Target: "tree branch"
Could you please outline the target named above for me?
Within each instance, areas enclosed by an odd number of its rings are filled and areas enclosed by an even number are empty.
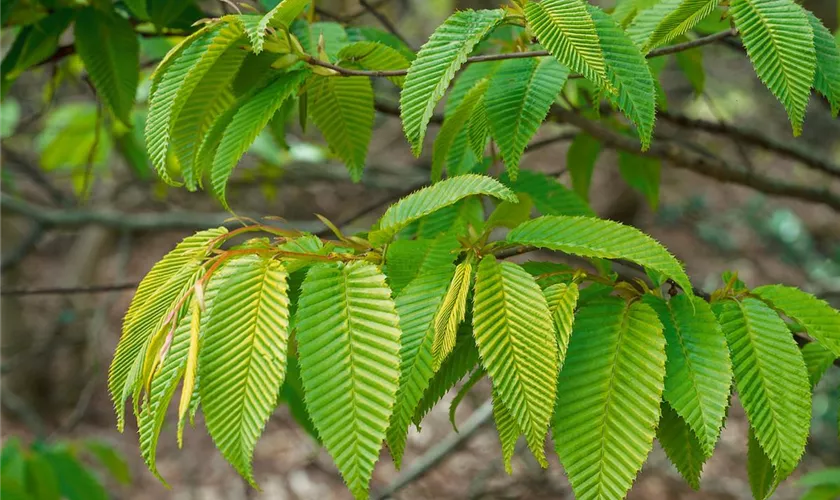
[[[665,120],[683,128],[694,129],[716,134],[725,135],[738,141],[756,146],[802,163],[812,168],[823,172],[834,177],[840,178],[840,167],[821,157],[813,154],[795,144],[780,142],[754,131],[743,129],[737,126],[723,122],[718,123],[700,119],[696,119],[665,111],[659,111],[658,116]]]
[[[391,21],[383,14],[376,9],[378,8],[366,0],[359,0],[359,2],[363,8],[373,16],[393,35],[408,47],[411,48],[412,46]]]
[[[653,58],[676,53],[710,44],[732,36],[737,36],[737,30],[732,29],[686,42],[654,50],[647,54],[646,58]],[[311,56],[307,56],[305,60],[308,64],[323,67],[334,71],[337,76],[397,77],[407,75],[408,70],[357,70],[343,67],[319,60]],[[514,59],[549,56],[550,52],[543,50],[537,51],[517,52],[474,56],[467,59],[465,64]],[[570,78],[580,78],[580,75],[571,75]]]
[[[769,177],[734,166],[717,157],[708,156],[693,152],[674,143],[654,142],[648,151],[641,152],[636,140],[605,127],[576,113],[555,106],[552,110],[552,115],[564,122],[574,125],[610,147],[638,155],[662,159],[670,162],[674,167],[689,170],[722,182],[743,185],[767,194],[797,199],[825,205],[840,213],[840,195],[835,194],[825,187],[812,187],[789,183]]]

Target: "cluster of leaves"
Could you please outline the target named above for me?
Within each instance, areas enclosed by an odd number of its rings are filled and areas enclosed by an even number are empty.
[[[97,476],[86,463],[92,460],[100,466],[112,478],[121,484],[128,484],[131,480],[127,464],[119,454],[110,446],[98,441],[48,443],[37,441],[26,447],[18,440],[13,438],[6,441],[0,454],[0,496],[9,500],[107,500],[109,496]]]
[[[110,372],[110,387],[122,426],[125,400],[133,398],[143,456],[155,473],[155,449],[168,405],[182,380],[178,429],[201,408],[208,431],[222,453],[249,482],[254,482],[250,461],[260,432],[281,398],[289,402],[295,414],[331,454],[353,495],[364,499],[383,439],[400,467],[409,426],[417,425],[446,392],[471,373],[463,392],[485,375],[492,381],[494,414],[507,467],[520,435],[543,466],[548,429],[578,498],[620,498],[627,494],[656,437],[690,485],[698,487],[703,463],[711,456],[730,405],[732,380],[750,421],[749,469],[757,498],[766,498],[795,468],[806,447],[811,411],[811,386],[840,353],[840,312],[799,289],[774,284],[749,290],[734,276],[707,301],[695,295],[681,264],[658,243],[634,228],[589,216],[553,215],[561,211],[549,205],[538,208],[546,215],[530,220],[531,196],[488,177],[468,174],[447,179],[414,193],[392,205],[369,232],[330,241],[260,225],[230,231],[218,227],[187,238],[153,268],[141,284],[126,316],[123,332]],[[503,260],[506,252],[523,247],[546,249],[590,259],[597,273],[548,262],[511,263]],[[626,282],[608,270],[605,259],[622,259],[646,268],[655,286]],[[577,196],[549,178],[529,186],[569,197]],[[801,329],[815,340],[800,352],[790,330]],[[232,236],[257,231],[272,235],[230,246]],[[479,195],[498,200],[496,208],[485,219]],[[505,240],[490,240],[499,228],[510,228]],[[664,297],[660,288],[668,281],[674,293]]]

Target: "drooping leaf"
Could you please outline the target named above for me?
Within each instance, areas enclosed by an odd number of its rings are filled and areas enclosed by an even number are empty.
[[[565,283],[557,283],[543,290],[551,314],[557,341],[559,351],[559,365],[561,369],[565,361],[566,356],[573,329],[574,319],[574,313],[579,297],[579,291],[576,283],[567,284]]]
[[[458,329],[466,314],[467,306],[467,297],[472,280],[472,263],[469,259],[457,265],[452,280],[434,319],[434,340],[432,346],[432,353],[433,359],[432,368],[433,372],[439,371],[441,365],[455,347]]]
[[[266,422],[276,407],[277,397],[285,376],[289,320],[288,275],[282,263],[267,256],[246,255],[227,262],[228,274],[212,304],[200,353],[200,394],[208,432],[223,455],[250,484],[255,485],[251,465],[254,448]]]
[[[775,491],[779,482],[776,476],[775,468],[758,442],[756,438],[754,429],[750,427],[748,435],[748,442],[747,465],[748,479],[754,500],[764,500],[770,498]]]
[[[366,498],[369,483],[392,412],[400,376],[400,339],[399,320],[384,277],[375,265],[362,262],[355,262],[344,265],[318,265],[310,269],[303,284],[296,319],[301,374],[305,389],[307,408],[326,449],[330,453],[350,490],[358,498]]]
[[[692,29],[703,19],[710,15],[716,8],[721,0],[663,0],[649,9],[644,10],[636,17],[628,30],[628,34],[644,53],[670,42]]]
[[[793,287],[781,285],[767,285],[755,288],[752,292],[775,309],[802,325],[808,334],[834,353],[836,357],[840,357],[840,313],[824,301],[808,293]]]
[[[649,147],[653,131],[655,118],[656,92],[652,75],[646,59],[635,45],[609,15],[593,5],[589,5],[588,9],[598,31],[605,59],[609,81],[618,90],[617,95],[607,94],[608,98],[626,115],[635,126],[641,141],[642,151]]]
[[[91,80],[98,93],[105,101],[118,119],[125,124],[130,124],[130,115],[133,105],[138,82],[139,66],[139,44],[133,28],[127,20],[113,13],[106,13],[93,7],[88,7],[80,11],[74,28],[76,49],[83,62]]]
[[[113,399],[118,422],[118,428],[122,431],[124,420],[124,403],[131,393],[138,375],[134,367],[138,359],[142,357],[147,343],[161,320],[169,311],[182,288],[196,271],[213,241],[228,232],[224,227],[199,232],[192,236],[186,238],[156,264],[152,268],[140,283],[124,319],[121,338],[109,370],[109,390]]]
[[[493,415],[501,445],[502,456],[505,469],[508,474],[512,474],[511,460],[515,450],[515,446],[522,432],[513,416],[495,389],[492,396],[492,405]]]
[[[310,115],[331,149],[345,164],[353,180],[357,182],[361,179],[371,138],[374,121],[374,97],[369,78],[361,77],[338,78],[334,77],[316,77],[308,90]]]
[[[453,261],[455,256],[451,251],[457,243],[451,236],[444,234],[432,243],[427,257],[419,267],[416,277],[404,287],[395,300],[395,306],[400,319],[400,328],[402,332],[400,354],[401,364],[399,389],[387,433],[386,440],[396,465],[400,467],[408,432],[418,405],[434,374],[432,347],[435,333],[433,321],[454,273]]]
[[[84,442],[85,450],[104,468],[113,479],[122,484],[129,484],[131,481],[131,476],[128,464],[124,458],[111,446],[105,442],[97,440],[88,440]]]
[[[679,52],[675,54],[675,59],[679,68],[693,88],[695,96],[701,96],[705,89],[705,78],[706,76],[703,64],[703,51],[700,49],[693,49]]]
[[[665,342],[662,336],[662,327],[651,307],[639,302],[629,304],[616,296],[582,305],[577,315],[566,361],[558,382],[558,400],[552,426],[556,450],[572,485],[576,498],[583,500],[625,497],[652,447],[659,416],[665,375]]]
[[[4,98],[10,85],[26,70],[50,57],[58,47],[59,40],[75,16],[75,9],[58,9],[53,13],[33,24],[22,28],[4,57],[0,66],[2,82],[0,93]],[[7,9],[3,8],[4,14]]]
[[[587,8],[587,3],[582,0],[544,0],[540,2],[527,2],[524,10],[528,26],[542,45],[564,66],[574,72],[579,73],[602,89],[610,92],[614,90],[607,76],[605,58],[594,21]]]
[[[811,12],[803,8],[814,34],[814,42],[816,54],[816,67],[813,87],[828,100],[834,117],[836,118],[840,109],[840,48],[837,41],[819,19]]]
[[[77,459],[66,447],[54,447],[44,451],[43,455],[57,477],[62,497],[68,500],[106,500],[110,497],[103,486]]]
[[[703,458],[710,457],[718,439],[726,412],[732,381],[732,369],[725,338],[708,303],[697,297],[692,299],[685,295],[677,295],[667,302],[647,294],[643,300],[657,312],[664,327],[667,357],[664,398],[672,409],[685,421],[696,435],[702,447]]]
[[[787,0],[733,0],[730,9],[735,26],[739,31],[743,44],[759,78],[779,100],[784,106],[789,116],[794,136],[800,135],[816,69],[816,53],[814,45],[814,34],[807,17],[794,2]]]
[[[213,192],[225,208],[229,208],[227,203],[225,194],[227,181],[234,167],[272,117],[274,113],[297,89],[307,74],[307,71],[295,71],[281,74],[265,87],[257,92],[238,108],[224,131],[214,155],[210,176]]]
[[[641,193],[645,198],[652,210],[656,211],[658,207],[660,181],[661,163],[659,159],[635,155],[623,152],[619,153],[619,170],[622,177],[627,183],[630,186]]]
[[[401,97],[401,115],[405,134],[415,155],[420,154],[428,123],[438,102],[448,87],[455,74],[464,63],[475,46],[503,20],[505,14],[501,9],[476,11],[468,10],[456,12],[437,28],[420,50],[408,71]]]
[[[639,230],[616,222],[586,217],[543,216],[524,223],[510,232],[507,238],[508,242],[540,247],[590,257],[626,259],[655,270],[671,278],[689,294],[692,289],[691,284],[680,263],[660,244]]]
[[[657,438],[669,459],[689,485],[696,490],[700,490],[700,478],[707,455],[697,437],[686,422],[667,402],[663,401],[661,412],[662,413],[657,432]]]
[[[589,201],[589,190],[594,169],[595,163],[601,150],[601,144],[598,140],[587,134],[583,133],[578,133],[572,142],[567,153],[567,167],[569,171],[574,191],[585,201]]]
[[[433,183],[439,181],[442,175],[444,166],[455,141],[459,138],[459,134],[464,134],[475,109],[484,99],[485,93],[491,80],[485,79],[478,82],[465,96],[454,112],[446,118],[435,140],[434,145],[431,178]],[[460,147],[466,152],[468,135],[461,136],[462,143]]]
[[[552,58],[522,58],[503,61],[491,81],[486,97],[487,115],[495,141],[498,146],[511,179],[516,181],[521,157],[528,143],[540,127],[557,96],[563,88],[569,73],[568,69]]]
[[[419,427],[422,420],[429,412],[459,381],[479,364],[479,354],[469,328],[466,324],[461,326],[454,350],[430,380],[428,386],[415,410],[412,422]]]
[[[172,49],[161,65],[153,80],[149,105],[149,113],[146,124],[146,145],[151,161],[163,181],[175,185],[168,172],[166,165],[167,155],[171,146],[171,137],[175,123],[188,99],[207,73],[213,68],[216,61],[236,43],[244,35],[241,26],[236,23],[221,23],[206,27],[187,39],[181,44]]]
[[[833,364],[837,357],[833,352],[818,342],[814,341],[807,344],[800,349],[807,369],[812,389],[818,384],[829,367]]]
[[[782,319],[768,306],[757,299],[748,297],[739,301],[727,300],[713,304],[714,311],[726,336],[731,356],[738,393],[758,442],[776,469],[780,481],[787,477],[795,468],[803,453],[808,435],[811,412],[811,395],[807,372],[802,356]]]
[[[512,191],[494,179],[486,176],[470,174],[448,179],[419,190],[391,205],[379,221],[379,229],[370,234],[371,243],[377,244],[386,242],[402,229],[411,223],[442,208],[449,206],[466,197],[483,194],[507,201],[517,202],[518,200]]]
[[[514,192],[528,194],[538,211],[544,215],[589,216],[595,215],[591,208],[583,201],[577,193],[571,191],[555,179],[542,173],[529,170],[521,170],[516,181],[512,181],[507,173],[501,175],[501,181],[510,187]]]
[[[498,70],[502,61],[490,61],[466,66],[463,70],[458,73],[451,88],[448,93],[444,106],[444,117],[447,118],[453,114],[470,90],[483,79],[491,80]]]
[[[346,32],[350,42],[370,41],[385,45],[396,50],[410,62],[416,58],[415,52],[401,40],[391,33],[371,26],[359,26],[357,27],[347,27]]]
[[[546,300],[532,276],[519,266],[509,262],[498,262],[492,255],[481,259],[477,272],[473,305],[473,332],[483,365],[487,371],[500,398],[526,437],[529,448],[540,463],[546,466],[544,451],[545,437],[553,409],[558,368],[558,352]]]

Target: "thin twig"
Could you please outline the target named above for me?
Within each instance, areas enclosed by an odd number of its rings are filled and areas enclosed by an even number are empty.
[[[0,295],[5,296],[22,296],[45,295],[68,295],[87,294],[108,293],[134,289],[138,286],[139,282],[130,282],[125,283],[95,286],[69,287],[63,287],[36,288],[26,289],[5,289],[0,291]]]
[[[397,77],[407,75],[408,70],[358,70],[342,67],[308,56],[304,59],[308,64],[323,67],[333,70],[337,76]],[[731,29],[687,42],[653,50],[647,54],[646,58],[653,58],[688,50],[713,43],[728,37],[736,36],[737,32]],[[550,52],[543,50],[538,51],[532,51],[494,54],[474,56],[467,59],[465,64],[514,59],[549,56]],[[569,78],[579,77],[579,75],[573,75]]]
[[[362,6],[365,9],[381,23],[390,33],[396,37],[408,47],[412,47],[408,41],[400,32],[397,28],[385,15],[378,11],[376,7],[366,0],[359,0],[359,2]]]

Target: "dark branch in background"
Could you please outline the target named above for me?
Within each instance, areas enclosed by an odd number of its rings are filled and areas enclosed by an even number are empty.
[[[15,267],[18,263],[24,259],[28,253],[34,249],[41,240],[45,233],[44,228],[40,223],[35,222],[32,228],[21,243],[14,249],[8,252],[4,252],[0,266],[0,272],[5,272],[10,269]]]
[[[4,296],[61,295],[91,294],[102,293],[107,293],[134,289],[138,286],[139,282],[128,282],[126,283],[77,287],[60,287],[38,288],[27,289],[25,288],[4,290],[0,291],[0,295]]]
[[[716,134],[725,135],[736,140],[753,145],[787,158],[795,160],[815,169],[840,179],[840,166],[835,165],[826,159],[814,154],[795,144],[780,142],[751,130],[747,130],[724,122],[717,123],[700,119],[696,119],[665,111],[659,111],[657,116],[669,122],[684,128],[693,129]]]
[[[373,16],[393,35],[408,47],[412,49],[412,46],[391,21],[383,14],[377,10],[377,6],[375,6],[366,0],[359,0],[359,2],[365,10],[369,12]]]
[[[345,15],[340,15],[326,10],[320,7],[316,3],[315,8],[315,12],[319,15],[331,19],[340,23],[347,24],[365,15],[370,13],[368,8],[361,8],[352,13]],[[373,2],[369,2],[372,9],[377,9],[392,1],[393,0],[380,0]]]
[[[575,126],[599,140],[609,147],[639,155],[651,157],[669,161],[674,167],[689,170],[725,183],[737,184],[749,187],[767,194],[797,199],[825,205],[840,213],[840,197],[824,187],[819,188],[790,183],[752,172],[744,168],[731,165],[722,159],[693,152],[674,143],[654,142],[648,151],[641,152],[635,139],[616,132],[578,114],[555,106],[552,110],[552,115],[562,121]]]

